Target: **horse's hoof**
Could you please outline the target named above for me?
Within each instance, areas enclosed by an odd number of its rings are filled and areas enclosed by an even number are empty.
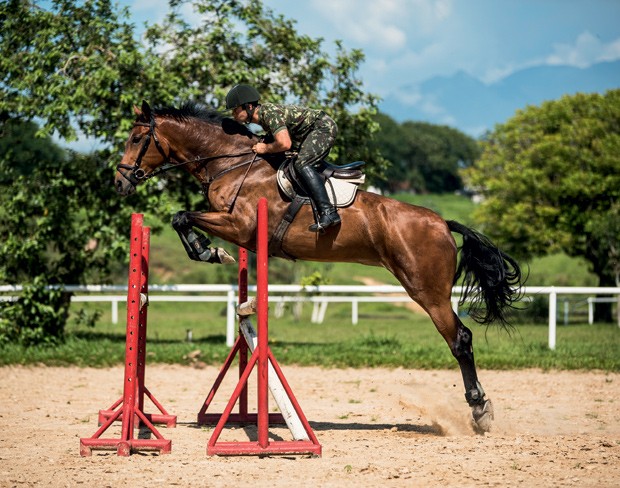
[[[491,429],[492,422],[494,419],[494,415],[493,406],[491,400],[487,399],[483,404],[472,406],[473,428],[477,434],[483,434],[489,432]]]
[[[234,257],[227,253],[227,251],[222,248],[217,248],[215,253],[219,261],[219,263],[224,264],[229,264],[236,263],[236,261]]]

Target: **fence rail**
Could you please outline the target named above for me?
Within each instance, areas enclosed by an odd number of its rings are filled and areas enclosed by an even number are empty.
[[[363,285],[326,285],[310,286],[269,284],[269,300],[276,305],[293,302],[310,302],[315,304],[312,320],[321,322],[328,303],[352,303],[352,324],[358,323],[359,303],[380,302],[402,303],[411,302],[403,287],[392,285],[367,286]],[[218,302],[227,304],[226,342],[231,347],[234,342],[236,327],[236,305],[238,286],[234,285],[176,284],[178,285],[149,285],[149,301],[186,302]],[[549,334],[548,344],[550,349],[556,348],[557,309],[558,295],[591,295],[587,300],[589,323],[593,323],[593,304],[599,302],[618,302],[620,308],[620,287],[576,287],[528,286],[523,288],[524,297],[549,296]],[[111,302],[113,324],[118,322],[118,303],[127,301],[126,295],[109,295],[115,292],[126,292],[126,285],[60,285],[55,287],[75,294],[71,299],[75,302]],[[23,290],[22,285],[0,285],[0,300],[12,300]],[[452,288],[452,307],[458,314],[458,305],[462,287],[458,286]],[[167,293],[205,293],[208,295],[173,295]],[[256,292],[256,286],[249,286],[249,292]],[[612,295],[609,297],[592,297],[598,295]]]

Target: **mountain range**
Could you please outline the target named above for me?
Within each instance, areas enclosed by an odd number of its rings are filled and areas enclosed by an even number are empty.
[[[410,121],[421,121],[450,126],[472,136],[477,137],[513,116],[518,109],[522,109],[529,105],[538,105],[547,100],[552,100],[577,93],[603,93],[611,89],[620,88],[620,61],[593,64],[587,68],[580,68],[565,66],[543,66],[524,69],[516,72],[494,83],[486,84],[473,76],[461,71],[447,77],[434,77],[418,84],[403,85],[396,92],[386,97],[379,105],[380,110],[399,122]]]

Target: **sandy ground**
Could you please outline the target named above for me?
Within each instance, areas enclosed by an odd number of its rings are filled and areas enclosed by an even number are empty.
[[[177,428],[158,428],[165,438],[172,440],[172,454],[160,455],[148,451],[121,458],[113,451],[94,451],[92,457],[79,456],[79,438],[92,436],[97,429],[97,410],[108,407],[122,394],[123,368],[93,369],[38,367],[0,367],[0,487],[27,486],[83,486],[94,487],[199,486],[230,487],[242,484],[260,486],[374,487],[379,486],[464,487],[479,486],[620,487],[620,375],[595,372],[480,371],[480,379],[495,407],[496,418],[492,432],[481,437],[472,432],[458,371],[389,370],[385,369],[339,370],[283,366],[284,373],[323,448],[322,456],[228,457],[207,457],[206,446],[213,429],[196,426],[195,418],[216,376],[217,368],[196,369],[178,366],[149,366],[146,384],[167,410],[179,416]],[[209,412],[220,413],[237,380],[231,374],[222,385]],[[253,429],[226,428],[219,440],[247,440]],[[277,427],[270,430],[272,438],[291,439],[288,430]],[[111,427],[102,437],[120,437],[119,427]],[[146,413],[156,413],[149,402]],[[250,379],[251,390],[255,385],[254,374]]]

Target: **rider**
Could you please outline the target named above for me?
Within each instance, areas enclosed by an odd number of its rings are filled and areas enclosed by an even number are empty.
[[[259,103],[260,96],[257,90],[251,86],[239,83],[229,91],[226,97],[226,109],[232,109],[232,115],[236,121],[245,124],[254,123],[260,125],[268,135],[273,136],[273,143],[258,142],[252,148],[257,154],[278,153],[291,150],[298,152],[293,164],[296,172],[314,202],[318,213],[317,222],[309,227],[310,231],[317,232],[334,225],[338,225],[341,221],[336,208],[330,201],[323,180],[316,171],[320,163],[329,153],[335,141],[337,130],[336,123],[322,111],[294,105],[283,105],[271,103]]]

